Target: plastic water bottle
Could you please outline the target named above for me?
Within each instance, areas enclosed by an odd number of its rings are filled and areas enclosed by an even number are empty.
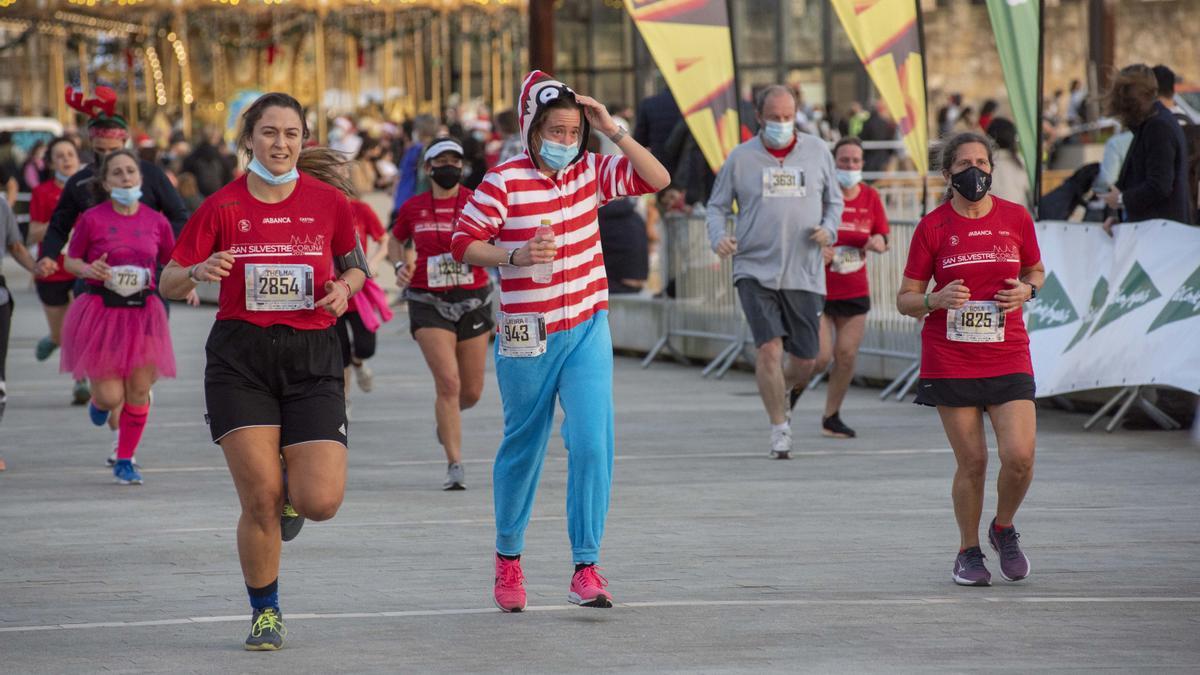
[[[550,283],[553,275],[553,261],[550,262],[540,263],[533,265],[532,278],[535,283],[544,284]],[[546,219],[541,221],[541,225],[536,232],[536,236],[540,237],[547,236],[554,237],[554,231],[550,220]]]

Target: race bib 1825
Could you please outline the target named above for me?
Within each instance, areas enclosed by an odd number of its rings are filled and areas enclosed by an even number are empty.
[[[1003,342],[1005,338],[1005,314],[1001,311],[995,301],[972,301],[965,303],[960,309],[947,309],[947,339],[956,342],[989,343]]]

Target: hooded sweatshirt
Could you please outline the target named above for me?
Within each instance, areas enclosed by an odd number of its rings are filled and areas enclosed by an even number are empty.
[[[588,139],[589,126],[581,111],[580,151],[569,165],[549,177],[540,172],[531,157],[530,138],[548,103],[564,96],[574,101],[575,92],[540,71],[534,71],[524,80],[518,105],[523,152],[490,169],[459,217],[451,243],[452,256],[461,262],[468,246],[475,241],[489,241],[506,250],[518,249],[533,237],[544,219],[549,221],[555,232],[557,249],[552,280],[546,285],[532,281],[533,267],[500,267],[500,311],[507,313],[543,313],[548,333],[571,329],[608,307],[608,289],[598,227],[597,208],[616,198],[651,193],[654,187],[638,176],[628,158],[587,152],[581,145]]]

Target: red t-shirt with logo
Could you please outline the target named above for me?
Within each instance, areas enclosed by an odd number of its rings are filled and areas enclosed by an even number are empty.
[[[252,311],[246,308],[245,264],[304,264],[313,267],[314,302],[318,302],[325,296],[325,283],[337,278],[332,258],[351,252],[355,245],[354,215],[349,202],[339,190],[301,172],[293,193],[277,204],[262,203],[250,194],[245,174],[207,198],[188,221],[172,254],[172,259],[184,268],[202,262],[215,252],[230,251],[236,259],[229,275],[220,283],[217,320],[241,320],[263,327],[280,324],[303,330],[328,329],[337,319],[323,308],[279,311]]]
[[[440,200],[434,199],[431,191],[417,195],[404,203],[398,212],[392,231],[393,236],[400,241],[413,240],[416,253],[416,268],[409,286],[415,289],[443,292],[451,288],[476,289],[486,286],[488,282],[488,275],[485,268],[472,265],[472,274],[466,277],[467,281],[450,286],[430,288],[427,265],[430,257],[450,254],[454,227],[459,215],[474,192],[460,185],[456,198]]]
[[[353,212],[356,231],[365,251],[368,240],[379,242],[386,234],[381,222],[372,208],[364,202],[353,199],[350,203]]]
[[[49,223],[63,191],[62,187],[53,180],[42,182],[32,190],[29,210],[30,221]],[[76,277],[64,269],[64,255],[59,255],[56,259],[59,271],[46,277],[37,278],[37,281],[42,283],[74,281]],[[35,254],[35,258],[41,256]]]
[[[994,300],[997,292],[1011,287],[1004,280],[1019,277],[1020,270],[1039,263],[1040,255],[1032,218],[1023,206],[992,196],[993,207],[989,213],[979,219],[968,219],[956,213],[949,202],[945,202],[921,220],[913,236],[904,276],[919,281],[935,280],[933,291],[937,290],[960,278],[969,290],[971,301]],[[926,317],[922,335],[921,377],[933,379],[954,378],[984,378],[1012,374],[1033,374],[1022,310],[1018,308],[1005,315],[1005,341],[992,343],[953,342],[947,338],[946,309],[935,310]]]
[[[842,219],[834,246],[858,249],[864,263],[866,258],[865,246],[870,236],[877,234],[885,235],[889,233],[887,217],[877,191],[869,185],[861,184],[859,193],[854,199],[845,201]],[[832,265],[826,265],[826,296],[828,300],[843,300],[869,296],[869,286],[866,266],[864,264],[855,271],[846,273],[834,271]]]

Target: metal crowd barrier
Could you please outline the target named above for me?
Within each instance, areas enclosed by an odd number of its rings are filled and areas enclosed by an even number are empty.
[[[684,357],[672,340],[687,338],[717,341],[723,345],[716,357],[708,362],[702,372],[703,376],[715,375],[719,378],[754,346],[732,282],[732,261],[720,258],[711,251],[704,217],[672,215],[664,220],[665,281],[674,282],[675,298],[668,298],[663,312],[660,337],[641,363],[646,369],[665,349],[678,359]],[[872,304],[860,353],[909,361],[909,366],[881,393],[881,400],[897,391],[897,400],[903,399],[915,382],[919,373],[920,323],[899,313],[895,307],[895,297],[901,281],[915,224],[901,220],[891,223],[890,248],[886,254],[869,256],[868,265]]]
[[[732,284],[732,260],[719,258],[711,249],[704,218],[671,214],[664,221],[665,275],[664,284],[674,286],[674,297],[667,302],[663,313],[660,338],[642,362],[642,368],[647,367],[665,348],[678,358],[683,356],[671,342],[673,338],[694,338],[718,341],[725,345],[714,359],[707,364],[702,373],[705,377],[721,367],[719,375],[723,375],[740,354],[748,336],[748,329],[737,301],[736,290]]]

